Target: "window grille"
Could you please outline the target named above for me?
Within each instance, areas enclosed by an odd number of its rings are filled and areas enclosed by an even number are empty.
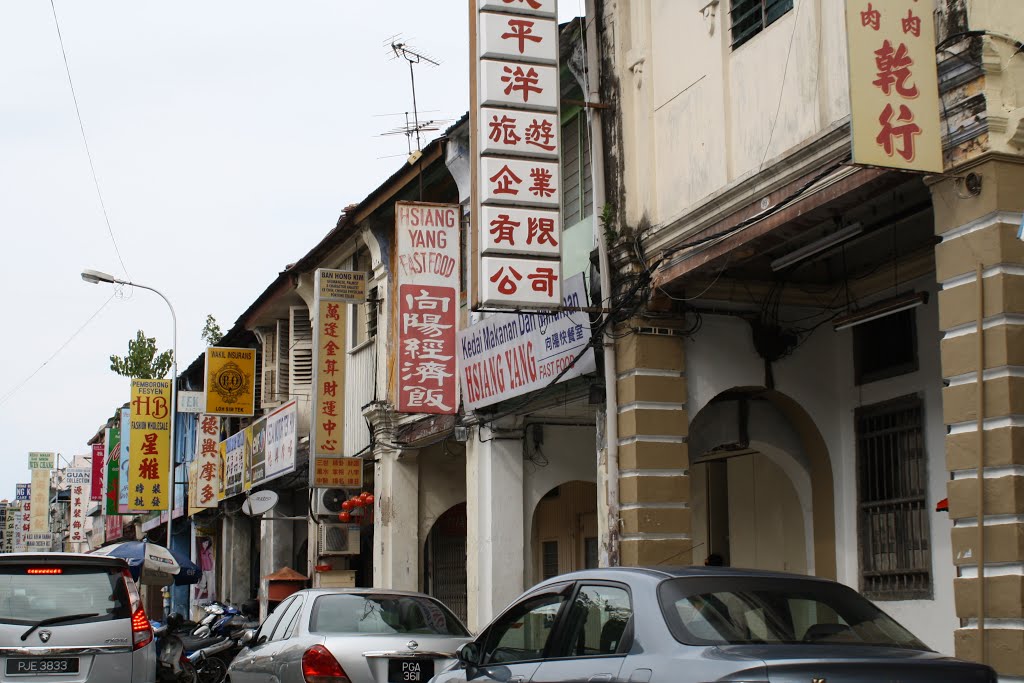
[[[916,396],[905,397],[861,408],[856,411],[856,423],[860,543],[861,553],[861,590],[867,597],[878,600],[899,600],[928,598],[932,596],[930,535],[927,502],[927,465],[924,444],[922,401]]]
[[[559,550],[557,541],[544,541],[542,544],[542,576],[544,580],[557,576],[559,573]]]
[[[731,49],[736,49],[788,12],[793,9],[793,0],[731,0],[730,13],[731,37]]]

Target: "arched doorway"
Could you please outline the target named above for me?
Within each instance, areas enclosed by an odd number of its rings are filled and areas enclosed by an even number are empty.
[[[453,506],[442,514],[431,528],[424,545],[423,568],[423,591],[439,599],[447,606],[465,623],[467,615],[467,524],[466,503],[463,502]]]
[[[836,577],[834,493],[831,465],[822,437],[805,411],[791,399],[775,391],[758,388],[738,388],[720,394],[701,409],[691,422],[689,439],[693,533],[696,560],[716,553],[729,565]]]
[[[550,577],[585,568],[596,567],[598,558],[597,489],[593,482],[571,481],[550,489],[539,501],[534,511],[532,524],[530,561],[527,570],[528,583],[532,585]]]

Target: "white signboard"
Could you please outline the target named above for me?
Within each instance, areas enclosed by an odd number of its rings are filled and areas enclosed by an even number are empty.
[[[26,540],[26,536],[29,532],[29,513],[20,509],[14,512],[14,531],[12,543],[13,552],[24,552],[26,548],[25,544]]]
[[[199,391],[178,391],[177,396],[178,412],[187,413],[203,413],[205,410],[205,392]]]
[[[69,486],[71,499],[69,527],[69,541],[74,543],[87,541],[86,530],[86,510],[90,502],[91,468],[68,468],[66,472],[66,482]]]
[[[559,46],[556,0],[481,0],[476,21],[477,53],[474,57],[476,92],[473,133],[478,188],[474,216],[480,250],[479,275],[479,297],[484,306],[511,308],[555,308],[562,300],[560,260],[561,223],[557,214],[561,208]]]
[[[52,542],[51,534],[48,532],[29,532],[24,535],[24,544],[28,552],[46,552],[50,551]]]
[[[560,312],[547,315],[523,314],[495,314],[459,333],[459,370],[464,404],[469,409],[483,407],[545,387],[579,356],[575,363],[558,381],[564,381],[596,370],[594,350],[587,347],[592,337],[588,315],[582,312],[571,313]],[[579,274],[566,281],[564,303],[565,307],[583,307],[587,304],[583,274]]]
[[[262,430],[263,452],[262,464],[259,458],[254,425],[254,435],[252,473],[252,484],[255,485],[295,471],[296,467],[297,436],[297,401],[292,401],[266,416],[265,425]]]

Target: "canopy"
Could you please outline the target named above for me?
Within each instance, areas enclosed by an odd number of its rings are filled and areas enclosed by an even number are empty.
[[[129,568],[133,578],[140,583],[148,585],[168,585],[174,582],[181,569],[180,565],[173,555],[163,546],[143,541],[130,541],[103,547],[93,552],[93,554],[122,558],[128,561]]]

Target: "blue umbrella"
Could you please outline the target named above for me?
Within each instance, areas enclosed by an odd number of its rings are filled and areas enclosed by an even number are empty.
[[[144,541],[128,541],[101,548],[93,553],[125,559],[128,563],[130,572],[134,580],[138,581],[145,562],[147,544],[151,547],[155,546],[166,557],[166,548],[153,544],[148,544]],[[171,550],[170,555],[179,568],[173,579],[174,585],[188,585],[198,583],[202,573],[199,567],[186,556],[176,550]],[[164,580],[159,583],[164,584]]]

